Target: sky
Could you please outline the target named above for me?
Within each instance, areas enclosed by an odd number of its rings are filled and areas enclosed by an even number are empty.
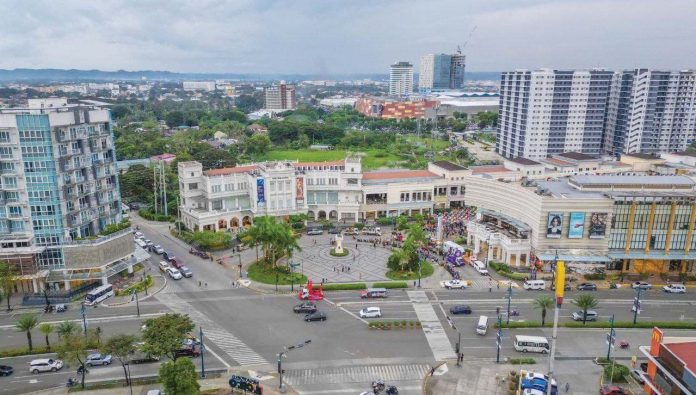
[[[413,62],[417,73],[420,56],[427,53],[453,53],[461,45],[467,58],[467,71],[500,71],[524,68],[601,68],[616,69],[643,67],[681,69],[696,68],[696,0],[263,0],[2,0],[0,4],[0,69],[27,68],[63,68],[113,70],[164,70],[178,72],[272,73],[325,75],[353,73],[387,73],[391,63],[403,60]]]

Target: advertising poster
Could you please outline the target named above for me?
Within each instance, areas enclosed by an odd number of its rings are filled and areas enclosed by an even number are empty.
[[[547,221],[547,238],[560,238],[562,234],[562,229],[563,213],[549,213]]]
[[[262,178],[257,178],[257,203],[265,203],[265,192],[264,179]]]
[[[296,202],[299,204],[304,204],[304,178],[302,177],[297,177],[296,180]]]
[[[608,213],[592,213],[591,216],[589,232],[589,238],[604,238],[606,233],[606,225],[608,217]]]
[[[584,212],[571,212],[569,218],[568,234],[568,238],[575,239],[582,238],[584,234],[584,230],[585,214]]]

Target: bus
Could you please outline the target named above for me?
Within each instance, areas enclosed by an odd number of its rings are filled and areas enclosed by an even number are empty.
[[[92,290],[87,294],[84,304],[87,305],[94,305],[101,302],[105,299],[114,295],[113,287],[111,284],[107,284],[98,287]]]
[[[550,348],[548,341],[545,337],[535,336],[528,336],[516,335],[514,338],[514,347],[516,351],[527,352],[536,352],[540,353],[545,354],[549,352]]]

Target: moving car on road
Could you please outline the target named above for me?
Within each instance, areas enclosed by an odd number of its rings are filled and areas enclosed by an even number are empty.
[[[188,347],[186,346],[176,351],[175,354],[176,357],[196,357],[200,356],[200,346],[198,345]]]
[[[311,236],[318,235],[323,235],[323,230],[318,228],[314,228],[316,229],[312,229],[308,230],[307,235]]]
[[[90,367],[95,366],[104,366],[112,364],[112,357],[110,354],[106,355],[98,353],[88,355],[85,364]]]
[[[293,307],[293,311],[296,313],[313,313],[317,311],[317,308],[315,304],[308,302],[303,302]]]
[[[155,245],[154,248],[154,252],[160,255],[164,253],[164,249],[159,245]]]
[[[8,376],[12,374],[13,372],[13,367],[5,365],[0,365],[0,376]]]
[[[188,267],[184,266],[180,266],[179,270],[182,275],[187,278],[189,278],[193,276],[193,273]]]
[[[586,314],[586,318],[585,321],[597,321],[598,317],[598,313],[597,312],[592,310],[588,310]],[[581,310],[574,312],[571,317],[574,321],[583,321],[583,316],[584,312]]]
[[[544,290],[545,288],[545,281],[543,280],[528,280],[524,282],[523,287],[526,290]]]
[[[675,283],[674,284],[670,284],[666,285],[663,287],[663,291],[669,293],[686,293],[686,289],[684,285]]]
[[[40,359],[35,359],[30,362],[30,373],[37,374],[41,372],[55,372],[59,370],[63,367],[63,362],[62,360],[47,358]]]
[[[577,290],[594,291],[598,290],[596,284],[587,282],[585,283],[581,283],[576,286]]]
[[[454,315],[463,314],[471,314],[472,310],[470,306],[466,305],[456,305],[450,308],[450,313]]]
[[[378,318],[382,316],[380,307],[367,307],[360,310],[359,314],[361,318]]]
[[[652,286],[651,284],[646,282],[637,281],[633,283],[632,283],[631,287],[634,289],[641,288],[639,289],[647,290],[652,288]]]
[[[323,312],[317,311],[316,312],[308,314],[304,317],[304,321],[308,322],[315,321],[324,321],[327,319],[327,315]]]
[[[455,280],[443,281],[441,282],[441,286],[442,286],[447,289],[463,289],[468,287],[468,284],[465,282],[460,280],[454,279]]]
[[[177,269],[171,267],[166,270],[166,271],[170,278],[177,280],[181,279],[183,277],[180,271]]]
[[[361,298],[386,298],[387,296],[387,292],[386,288],[369,288],[366,290],[361,291]]]
[[[624,388],[614,385],[603,385],[600,389],[599,394],[602,395],[628,395],[629,393]]]

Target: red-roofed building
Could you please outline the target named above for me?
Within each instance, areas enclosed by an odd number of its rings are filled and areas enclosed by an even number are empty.
[[[150,158],[151,162],[159,163],[160,162],[164,162],[164,163],[169,165],[170,164],[176,160],[176,155],[168,153],[164,153],[162,154],[153,156]]]
[[[663,331],[658,328],[653,328],[650,347],[640,347],[641,352],[648,358],[648,364],[644,389],[647,394],[671,395],[688,394],[696,394],[696,337],[665,337]]]
[[[357,101],[355,106],[356,110],[367,116],[391,119],[409,119],[424,118],[427,110],[435,108],[439,106],[439,101],[415,101],[393,102],[374,99],[362,98]]]

